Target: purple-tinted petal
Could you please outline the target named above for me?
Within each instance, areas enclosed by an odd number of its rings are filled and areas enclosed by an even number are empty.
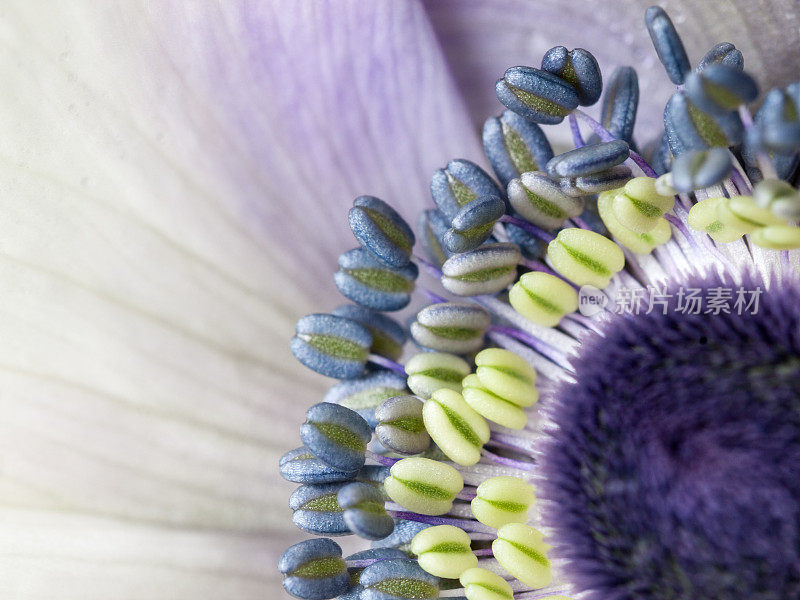
[[[535,0],[425,0],[425,4],[457,81],[465,95],[474,123],[481,123],[490,115],[500,112],[494,93],[493,83],[512,65],[537,65],[546,51],[555,45],[585,48],[595,55],[604,73],[610,75],[614,66],[631,65],[638,70],[642,95],[637,130],[643,139],[646,131],[653,137],[657,136],[665,102],[674,89],[658,61],[644,23],[645,4],[635,4],[625,0],[604,0],[600,11],[596,2]],[[778,0],[757,3],[750,0],[674,0],[663,4],[681,35],[693,65],[717,42],[730,41],[745,55],[745,68],[757,78],[763,89],[797,80],[797,57],[800,52],[800,11],[795,0]]]

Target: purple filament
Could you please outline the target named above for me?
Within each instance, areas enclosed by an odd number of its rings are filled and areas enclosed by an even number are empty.
[[[462,529],[467,532],[490,534],[495,534],[495,530],[476,521],[447,517],[422,515],[412,512],[405,511],[387,510],[386,513],[390,516],[394,518],[417,522],[425,523],[431,525],[453,525]]]
[[[586,144],[582,137],[578,123],[576,118],[574,114],[570,113],[569,118],[569,122],[573,140],[574,145],[578,148],[585,146]]]
[[[592,227],[590,226],[584,221],[579,217],[572,217],[571,220],[574,224],[576,224],[579,228],[590,231],[594,231]]]
[[[387,466],[391,466],[395,464],[400,459],[396,459],[377,454],[367,449],[365,452],[367,458],[369,458],[382,465]]]
[[[527,221],[508,215],[503,215],[500,220],[502,223],[509,223],[519,227],[534,236],[543,241],[548,243],[555,239],[555,236],[541,228]]]
[[[405,367],[401,364],[386,357],[375,354],[370,354],[368,358],[369,362],[391,370],[401,375],[406,376]]]
[[[553,348],[541,340],[521,330],[512,327],[497,325],[491,325],[488,331],[493,332],[501,333],[519,340],[535,350],[540,354],[558,365],[568,368],[568,363],[565,356],[559,351]]]
[[[426,288],[419,288],[422,293],[432,302],[437,303],[442,303],[449,301],[445,298]]]
[[[570,116],[574,115],[588,125],[600,138],[604,142],[612,141],[618,139],[606,129],[601,124],[581,110],[575,109]],[[640,168],[647,176],[655,178],[659,176],[647,162],[643,157],[631,149],[629,152],[630,157]]]
[[[525,453],[532,451],[532,442],[516,436],[492,431],[490,439],[490,443],[494,443],[505,448],[519,451]]]
[[[515,468],[520,470],[531,471],[535,470],[535,466],[533,463],[520,461],[495,454],[485,448],[481,449],[481,455],[496,464]]]
[[[437,267],[425,259],[414,254],[414,260],[425,270],[433,277],[437,279],[442,278],[442,271]]]

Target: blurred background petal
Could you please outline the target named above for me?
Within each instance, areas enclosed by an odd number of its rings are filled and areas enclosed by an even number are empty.
[[[785,84],[798,80],[797,62],[800,55],[800,4],[795,0],[579,0],[568,1],[520,0],[425,0],[425,5],[474,122],[482,123],[488,115],[499,112],[493,84],[509,66],[521,64],[539,67],[543,53],[555,45],[586,48],[596,56],[606,76],[617,65],[635,66],[639,76],[641,94],[639,115],[637,119],[637,141],[644,144],[661,129],[664,105],[674,89],[658,60],[644,24],[644,10],[657,3],[666,9],[681,35],[693,66],[716,42],[733,42],[745,56],[745,67],[764,87]],[[568,128],[561,127],[562,139],[568,138]],[[597,115],[598,106],[588,110]]]
[[[340,301],[330,278],[337,254],[352,245],[345,213],[357,193],[374,193],[400,205],[409,217],[427,202],[428,173],[456,154],[478,158],[479,145],[422,7],[414,2],[183,2],[49,3],[24,1],[4,3],[0,11],[0,73],[0,207],[4,225],[0,243],[0,411],[0,520],[0,596],[7,598],[257,598],[278,588],[277,555],[298,536],[285,505],[292,486],[278,480],[277,458],[298,443],[297,429],[305,408],[319,400],[327,383],[297,365],[287,349],[295,321],[305,312],[330,309]]]

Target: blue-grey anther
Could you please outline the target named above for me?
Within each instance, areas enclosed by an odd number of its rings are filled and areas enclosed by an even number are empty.
[[[341,254],[338,261],[339,269],[334,275],[335,284],[342,295],[359,305],[379,311],[392,311],[402,309],[409,303],[418,271],[416,264],[412,262],[401,268],[394,268],[377,259],[372,253],[362,248],[357,248]]]
[[[408,455],[415,455],[424,452],[430,445],[430,437],[425,428],[422,418],[423,401],[409,394],[388,399],[376,409],[375,413],[378,424],[375,429],[376,438],[387,448],[399,454]]]
[[[551,177],[578,177],[604,171],[623,162],[629,157],[630,151],[628,143],[623,140],[613,140],[613,141],[583,146],[556,156],[547,163],[546,170]]]
[[[300,438],[313,454],[330,466],[345,471],[356,471],[364,465],[366,446],[371,438],[371,429],[365,420],[356,412],[338,404],[324,402],[312,406],[306,413],[306,422],[300,427]]]
[[[415,241],[414,233],[402,217],[387,203],[373,196],[361,196],[355,199],[353,208],[349,212],[348,218],[351,230],[362,246],[373,253],[376,257],[392,267],[402,267],[408,264]]]
[[[412,540],[418,532],[431,526],[430,524],[416,521],[412,521],[400,519],[395,519],[395,529],[389,537],[371,543],[373,548],[398,548],[402,550],[406,549]]]
[[[338,491],[337,498],[338,504],[344,511],[343,515],[346,524],[353,533],[365,539],[374,540],[382,539],[391,534],[394,528],[394,521],[386,512],[384,508],[384,497],[377,487],[366,483],[354,482],[346,485]]]
[[[284,576],[283,587],[292,596],[306,600],[325,600],[339,596],[350,588],[350,576],[339,545],[332,540],[324,538],[315,538],[298,543],[287,549],[278,561],[278,569]]]
[[[419,345],[434,350],[456,354],[465,354],[476,351],[483,345],[483,336],[491,321],[489,314],[482,308],[474,304],[465,304],[448,302],[430,305],[422,309],[417,315],[416,321],[412,323],[410,328],[412,336]]]
[[[417,225],[421,236],[420,241],[430,261],[438,267],[452,254],[444,245],[444,236],[450,228],[450,221],[442,212],[437,209],[430,209],[422,211],[419,215]]]
[[[754,101],[758,95],[758,85],[752,77],[740,69],[719,64],[707,66],[702,72],[690,73],[686,78],[685,89],[690,101],[701,110],[709,114],[722,115],[734,110],[739,106]]]
[[[350,565],[356,564],[360,566],[348,566],[347,570],[352,584],[349,590],[345,593],[339,596],[339,600],[360,600],[360,595],[363,588],[358,582],[361,572],[370,564],[384,560],[395,559],[406,559],[407,555],[399,549],[393,548],[373,548],[357,552],[346,557],[346,562]]]
[[[758,161],[759,155],[766,151],[778,177],[784,179],[790,177],[795,170],[798,163],[798,154],[796,150],[798,119],[798,107],[800,107],[800,94],[790,94],[790,90],[800,91],[796,83],[784,89],[776,88],[769,91],[754,118],[755,127],[749,129],[744,138],[741,151],[747,174],[751,181],[756,182],[763,178]]]
[[[381,369],[366,374],[358,378],[342,381],[332,386],[323,398],[324,402],[336,403],[355,411],[365,419],[370,426],[374,427],[376,423],[374,415],[375,408],[388,398],[407,393],[406,379],[403,375],[390,370]]]
[[[368,329],[372,336],[371,352],[396,360],[400,357],[407,338],[404,328],[390,317],[379,312],[363,307],[355,305],[342,305],[333,310],[331,314],[348,318],[358,322]]]
[[[316,313],[304,316],[296,324],[296,334],[290,342],[291,351],[300,362],[309,368],[323,375],[343,379],[356,378],[364,372],[364,367],[372,342],[372,336],[364,326],[353,320],[333,315]]]
[[[424,571],[416,562],[409,559],[392,559],[374,563],[363,570],[359,579],[359,584],[364,588],[360,600],[407,600],[411,599],[432,600],[439,598],[438,578]]]
[[[443,265],[441,282],[443,287],[452,294],[460,296],[471,296],[497,293],[509,286],[516,280],[517,265],[522,258],[518,245],[511,243],[492,243],[483,245],[471,251],[455,255],[448,259]]]
[[[708,187],[726,179],[732,168],[732,163],[730,154],[726,148],[716,147],[709,150],[690,151],[680,155],[672,164],[672,187],[679,192],[687,192]]]
[[[283,455],[279,462],[280,472],[283,478],[289,481],[304,484],[316,484],[348,481],[356,477],[357,471],[342,471],[334,468],[320,460],[306,447],[302,446]]]
[[[540,68],[559,77],[571,85],[577,92],[580,106],[589,106],[597,102],[600,97],[603,88],[602,77],[599,66],[594,56],[585,49],[579,48],[569,51],[564,46],[558,46],[546,51]]]
[[[780,153],[795,153],[800,145],[800,98],[793,98],[789,87],[785,89],[775,88],[767,94],[757,116],[756,123],[759,130],[761,143],[765,149]]]
[[[543,124],[557,124],[579,105],[578,93],[569,83],[549,72],[525,66],[516,66],[508,69],[503,78],[497,81],[495,88],[497,96],[501,103],[514,112],[531,121]]]
[[[601,172],[574,178],[565,178],[560,180],[559,185],[562,192],[572,197],[580,197],[598,194],[602,192],[622,187],[626,182],[632,178],[632,173],[630,168],[624,165],[618,165]]]
[[[446,168],[435,171],[431,178],[430,189],[433,200],[437,207],[447,219],[453,219],[461,208],[478,198],[492,196],[500,198],[505,198],[503,192],[485,171],[477,165],[465,159],[454,159],[447,164]]]
[[[582,199],[569,196],[562,191],[558,182],[550,178],[547,174],[540,172],[525,172],[519,179],[515,179],[510,182],[508,188],[509,201],[515,210],[526,220],[540,227],[550,230],[560,227],[564,222],[568,218],[580,215],[584,208],[584,203]]]
[[[652,6],[645,11],[645,22],[659,59],[663,65],[671,81],[677,85],[683,84],[685,76],[691,69],[688,57],[679,35],[667,13],[659,6]]]
[[[553,156],[553,150],[543,131],[537,124],[527,120],[507,109],[500,117],[491,117],[484,123],[482,138],[485,153],[502,186],[507,186],[510,181],[527,171],[543,170],[545,165]]]
[[[638,108],[639,94],[638,77],[636,72],[631,66],[622,66],[614,70],[604,92],[601,110],[601,123],[614,137],[631,143]]]
[[[665,129],[671,152],[676,156],[690,150],[703,150],[714,146],[727,147],[739,144],[743,137],[743,126],[738,114],[734,111],[721,116],[710,115],[702,111],[691,103],[683,90],[672,95],[665,108],[664,119]]]
[[[453,253],[464,252],[477,247],[491,236],[494,225],[506,210],[506,203],[497,196],[489,196],[479,198],[462,207],[455,215],[452,220],[452,228],[446,232],[443,239],[445,247]]]
[[[292,521],[298,528],[312,534],[331,536],[349,535],[351,533],[345,522],[343,512],[337,501],[338,491],[344,486],[350,484],[347,482],[312,485],[304,485],[295,490],[289,498],[289,507],[293,512]]]
[[[505,223],[504,226],[506,233],[510,241],[518,246],[522,254],[526,259],[537,260],[541,258],[545,253],[546,245],[543,241],[524,229],[511,223]]]
[[[696,68],[696,72],[700,72],[710,65],[718,64],[742,70],[744,66],[744,61],[742,53],[730,42],[722,42],[717,44],[710,50],[706,54],[699,62]]]

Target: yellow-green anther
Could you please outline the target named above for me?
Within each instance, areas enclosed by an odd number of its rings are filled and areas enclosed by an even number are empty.
[[[777,250],[788,250],[800,248],[800,227],[789,225],[774,225],[758,229],[751,234],[751,241],[757,246]]]
[[[532,527],[519,523],[509,523],[498,530],[497,539],[491,544],[494,556],[503,568],[510,574],[522,582],[535,589],[547,586],[552,580],[551,568],[546,553],[551,547],[543,541],[543,534]]]
[[[525,523],[528,519],[528,512],[536,499],[532,486],[520,477],[498,476],[487,479],[479,485],[476,491],[477,495],[471,502],[472,513],[478,521],[490,527],[498,529],[510,523]]]
[[[638,177],[629,181],[614,198],[613,209],[617,218],[622,225],[637,233],[646,233],[653,229],[665,212],[671,209],[674,204],[674,196],[670,195],[666,196],[659,194],[656,190],[655,179],[647,177]]]
[[[621,224],[614,213],[613,203],[616,191],[601,193],[598,198],[598,211],[607,229],[614,237],[616,241],[636,254],[650,254],[654,248],[665,243],[671,238],[672,232],[669,223],[663,218],[659,218],[655,227],[646,233],[637,233]]]
[[[513,591],[508,582],[499,575],[488,570],[478,567],[473,567],[463,572],[458,580],[464,588],[464,594],[468,600],[514,600]]]
[[[726,198],[711,198],[701,201],[696,204],[690,209],[687,220],[688,225],[694,230],[707,233],[715,242],[722,243],[730,243],[742,237],[744,231],[724,224],[717,216],[718,208],[720,204],[725,202]]]
[[[475,411],[488,420],[512,429],[521,429],[527,424],[527,415],[519,406],[493,393],[484,387],[477,375],[471,373],[463,381],[463,387],[462,394],[465,400]]]
[[[410,511],[425,515],[440,515],[450,511],[454,497],[463,489],[463,480],[459,472],[451,466],[441,462],[421,457],[411,457],[400,460],[391,467],[389,476],[384,481],[384,490],[391,500]]]
[[[461,381],[470,371],[470,366],[466,361],[457,355],[438,352],[424,352],[416,355],[407,361],[405,369],[408,376],[407,384],[413,393],[419,397],[427,400],[436,390],[444,388],[460,392],[462,388]]]
[[[559,273],[579,286],[586,285],[603,288],[609,284],[611,278],[624,267],[625,259],[621,248],[611,240],[593,231],[575,228],[568,228],[560,231],[555,239],[549,243],[547,253],[553,267]]]
[[[721,199],[717,206],[717,218],[725,225],[747,233],[751,233],[760,227],[775,225],[785,225],[785,222],[770,211],[757,205],[751,196],[735,196],[728,199]]]
[[[482,384],[494,394],[523,407],[527,407],[536,402],[538,395],[535,387],[536,377],[536,371],[528,362],[516,354],[504,349],[490,348],[481,351],[475,356],[476,374]]]
[[[578,296],[576,290],[570,285],[561,279],[548,273],[538,272],[529,272],[522,275],[509,292],[509,300],[513,308],[525,318],[541,326],[552,327],[558,324],[565,315],[575,311],[578,307]]]
[[[423,409],[423,420],[428,433],[437,445],[453,462],[465,466],[475,465],[480,459],[482,446],[489,440],[490,430],[484,418],[468,405],[460,393],[448,389],[440,389],[433,393],[430,399],[425,402]]]
[[[469,535],[460,528],[450,525],[440,525],[422,529],[413,539],[410,546],[411,552],[418,556],[418,565],[428,573],[443,578],[456,579],[465,571],[478,565],[478,559],[471,549],[471,541]]]
[[[656,193],[662,196],[668,197],[677,194],[677,190],[674,189],[673,184],[673,178],[672,173],[666,173],[656,179],[654,185]]]

